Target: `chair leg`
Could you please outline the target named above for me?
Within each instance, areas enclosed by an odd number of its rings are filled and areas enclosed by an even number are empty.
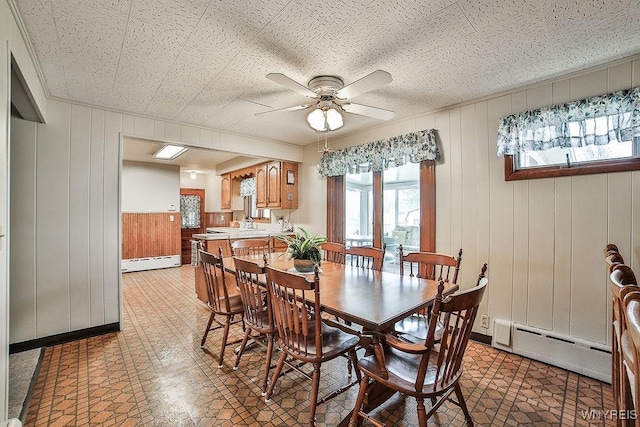
[[[219,357],[219,363],[218,367],[221,368],[223,367],[223,362],[225,350],[228,338],[229,331],[231,323],[231,318],[227,317],[225,322],[223,335],[221,345],[221,349]]]
[[[212,311],[211,313],[205,330],[203,337],[201,341],[200,347],[203,348],[205,344],[209,331],[210,333],[212,323],[214,319],[215,315]]]
[[[274,343],[274,334],[267,334],[267,349],[265,358],[265,362],[264,375],[262,387],[262,396],[266,396],[267,387],[268,381],[268,377],[272,358]]]
[[[360,386],[355,405],[353,411],[351,419],[349,423],[349,427],[356,427],[358,424],[359,413],[364,401],[369,382],[369,378],[365,375],[362,375],[362,378],[360,382]]]
[[[355,349],[349,352],[349,354],[350,366],[352,365],[355,367],[356,377],[359,382],[361,379],[361,375],[360,371],[357,367],[358,359],[357,360],[357,355]],[[351,378],[351,372],[349,372],[349,378]]]
[[[280,356],[270,384],[265,398],[265,402],[270,401],[272,394],[284,364],[287,355],[286,352],[282,351]]]
[[[233,370],[237,370],[238,368],[239,363],[244,351],[250,335],[250,329],[246,329],[245,332],[244,337],[240,346],[236,359],[233,369]]]
[[[419,427],[427,427],[427,420],[426,411],[424,403],[424,398],[416,398],[417,403],[418,423]]]
[[[459,383],[456,383],[454,388],[456,396],[458,400],[459,405],[461,408],[465,416],[466,423],[468,427],[473,427],[474,423],[466,405],[466,403],[460,387]]]
[[[310,416],[309,426],[311,427],[315,426],[315,417],[317,406],[320,378],[320,363],[314,363],[314,367],[312,379],[311,399]]]

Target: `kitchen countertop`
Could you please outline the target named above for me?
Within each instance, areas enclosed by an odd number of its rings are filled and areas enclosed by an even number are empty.
[[[225,228],[225,232],[203,233],[195,234],[191,235],[193,239],[202,240],[222,240],[232,238],[256,238],[276,236],[288,234],[292,234],[292,231],[280,231],[253,229]]]

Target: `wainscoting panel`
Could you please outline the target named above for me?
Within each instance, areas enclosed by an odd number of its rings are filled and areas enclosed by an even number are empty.
[[[169,213],[122,213],[122,260],[164,256],[180,254],[180,228],[181,220],[179,211]]]

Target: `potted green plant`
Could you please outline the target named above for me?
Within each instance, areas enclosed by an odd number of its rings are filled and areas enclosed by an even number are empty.
[[[299,272],[306,273],[313,272],[315,266],[321,264],[321,244],[327,241],[326,236],[315,235],[311,235],[304,229],[298,226],[298,231],[293,238],[287,235],[275,236],[280,240],[284,242],[288,245],[287,253],[289,254],[290,258],[294,260],[294,268]]]

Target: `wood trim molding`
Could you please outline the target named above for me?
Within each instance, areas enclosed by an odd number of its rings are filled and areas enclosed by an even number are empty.
[[[421,223],[420,232],[420,250],[424,252],[435,252],[436,248],[436,240],[435,236],[436,224],[436,181],[435,160],[427,160],[420,163],[420,187],[421,191],[420,204]]]
[[[237,179],[241,180],[247,178],[254,177],[256,172],[256,168],[265,165],[263,164],[253,166],[234,171],[230,172],[230,174],[232,179]]]
[[[373,175],[373,218],[373,246],[379,248],[383,248],[383,209],[383,172],[374,172]]]
[[[640,158],[613,160],[587,164],[575,164],[568,167],[564,165],[560,166],[552,166],[515,170],[514,155],[504,155],[505,181],[523,180],[532,179],[571,176],[605,173],[619,172],[640,170]]]
[[[345,244],[344,235],[345,195],[345,176],[334,176],[332,177],[327,177],[327,237],[328,241]]]

